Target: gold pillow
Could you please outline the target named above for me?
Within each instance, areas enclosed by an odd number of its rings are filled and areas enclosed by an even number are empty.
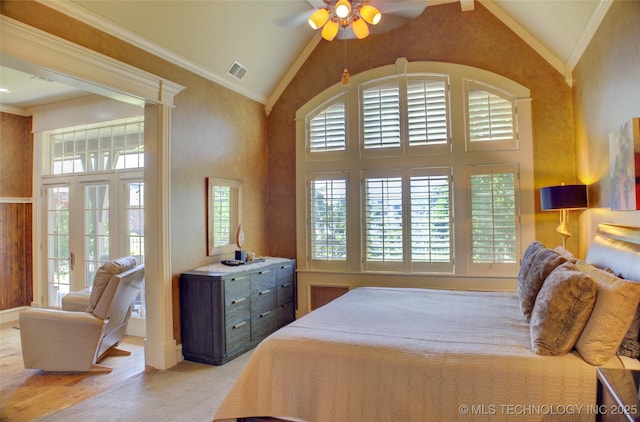
[[[616,352],[633,320],[640,301],[640,284],[636,282],[625,280],[617,277],[611,273],[597,268],[582,261],[576,262],[576,268],[593,278],[597,285],[597,299],[593,311],[576,344],[576,348],[585,361],[593,365],[601,365],[607,362],[612,355]]]
[[[573,348],[589,318],[596,301],[596,283],[587,275],[576,270],[572,263],[566,262],[555,268],[545,280],[539,292],[531,314],[530,329],[532,350],[538,354],[545,355],[562,355],[567,353]]]

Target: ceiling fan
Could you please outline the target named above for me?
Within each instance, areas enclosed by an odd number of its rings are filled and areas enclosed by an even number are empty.
[[[295,16],[290,17],[280,22],[283,26],[292,26],[306,22],[312,29],[320,30],[323,38],[329,41],[336,39],[362,39],[371,34],[386,32],[405,24],[407,20],[414,18],[421,14],[429,2],[425,0],[306,0],[313,8]]]

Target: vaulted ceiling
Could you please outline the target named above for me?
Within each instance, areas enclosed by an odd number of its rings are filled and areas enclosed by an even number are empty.
[[[76,0],[62,1],[40,0],[47,5],[145,49],[211,80],[226,86],[269,107],[318,43],[327,42],[305,23],[313,8],[323,5],[321,0],[110,0]],[[386,26],[399,24],[442,3],[459,3],[462,12],[473,10],[480,3],[489,10],[525,40],[571,83],[571,72],[613,0],[369,0],[383,11],[383,18],[379,30],[385,30],[383,23],[387,20]],[[1,106],[28,107],[49,101],[57,95],[74,95],[59,86],[61,92],[42,99],[40,94],[55,86],[8,70],[1,70],[0,75],[0,87],[5,87],[12,78],[23,78],[24,87],[33,87],[21,97],[18,88],[11,94],[0,94]],[[235,61],[246,69],[246,76],[240,80],[226,73]],[[33,89],[34,82],[48,86]]]

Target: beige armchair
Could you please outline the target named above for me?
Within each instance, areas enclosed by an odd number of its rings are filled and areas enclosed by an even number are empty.
[[[36,368],[48,371],[109,371],[111,369],[97,364],[109,351],[115,349],[124,336],[134,300],[140,291],[144,278],[144,265],[137,265],[134,257],[124,257],[107,262],[97,272],[91,289],[69,293],[63,299],[62,310],[44,309],[31,309],[20,312],[20,331],[23,357],[25,368]]]

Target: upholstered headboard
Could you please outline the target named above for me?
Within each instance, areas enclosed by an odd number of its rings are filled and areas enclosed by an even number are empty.
[[[640,227],[631,227],[606,224],[600,224],[587,253],[586,260],[588,263],[601,268],[607,267],[623,278],[640,282]]]

